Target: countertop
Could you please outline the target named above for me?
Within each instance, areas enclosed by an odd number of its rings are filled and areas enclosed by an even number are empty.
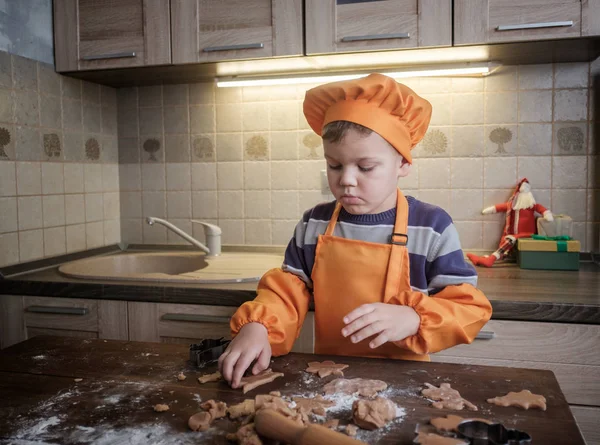
[[[600,324],[600,267],[592,262],[582,262],[580,271],[549,271],[520,269],[516,264],[499,264],[491,268],[476,268],[479,275],[478,287],[486,294],[493,306],[493,319]],[[32,263],[15,266],[1,270],[6,277],[0,280],[0,295],[25,295],[156,302],[211,305],[236,307],[255,297],[256,283],[222,284],[185,284],[127,281],[96,281],[72,278],[61,275],[57,267],[64,262],[101,254],[117,253],[121,251],[116,245],[51,260],[43,260]],[[145,252],[154,248],[144,247]],[[176,248],[169,245],[169,250]]]
[[[304,371],[309,361],[333,360],[350,365],[344,372],[346,378],[376,378],[387,382],[388,388],[381,394],[396,403],[404,415],[380,430],[359,432],[357,438],[369,444],[412,444],[416,424],[426,425],[431,418],[452,414],[466,416],[474,412],[435,409],[420,393],[426,382],[438,386],[443,382],[448,383],[479,408],[475,417],[488,419],[529,433],[537,444],[585,444],[553,373],[543,370],[433,363],[291,353],[273,360],[271,366],[274,371],[285,373],[284,377],[244,394],[221,381],[200,385],[196,377],[215,370],[215,364],[198,370],[188,362],[188,345],[134,342],[42,336],[31,339],[0,351],[0,443],[15,443],[14,439],[69,445],[78,443],[179,444],[226,444],[225,432],[234,432],[239,425],[226,418],[217,420],[209,431],[203,433],[188,431],[187,419],[200,410],[200,402],[212,399],[232,404],[277,390],[285,397],[311,397],[322,392],[322,387],[335,376],[321,379]],[[526,388],[547,398],[547,410],[500,407],[487,403],[486,399]],[[350,421],[353,397],[334,396],[335,406],[328,410],[327,419],[338,418],[343,426]],[[162,413],[153,412],[153,406],[159,403],[168,404],[171,409]],[[179,382],[176,377],[181,371],[187,379]]]

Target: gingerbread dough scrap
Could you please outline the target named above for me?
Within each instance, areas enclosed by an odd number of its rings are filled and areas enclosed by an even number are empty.
[[[181,371],[177,376],[178,381],[182,381],[186,379],[186,377]]]
[[[375,396],[377,392],[385,390],[387,388],[387,384],[380,380],[373,380],[358,378],[353,379],[337,379],[333,380],[324,386],[324,390],[326,395],[341,393],[351,395],[357,393],[362,396],[369,397]]]
[[[75,378],[74,381],[76,382],[80,382],[84,379],[80,378]]]
[[[431,419],[430,422],[437,430],[442,431],[448,432],[452,431],[456,432],[459,424],[464,421],[480,421],[489,424],[493,423],[486,419],[476,418],[464,418],[460,416],[452,415],[448,415],[445,417],[440,417]]]
[[[217,372],[210,374],[202,375],[202,376],[198,378],[198,382],[201,384],[218,381],[222,379],[222,377],[221,373],[217,371]]]
[[[201,404],[200,407],[208,411],[211,416],[211,420],[215,420],[226,416],[227,410],[227,406],[225,402],[218,402],[212,399]]]
[[[352,424],[348,424],[347,426],[346,424],[344,431],[348,436],[352,437],[356,436],[357,432],[358,432],[358,428],[356,425]]]
[[[157,412],[162,412],[167,411],[169,410],[169,406],[165,404],[157,404],[152,408]]]
[[[281,397],[281,392],[279,391],[272,391],[268,393],[273,396]]]
[[[413,442],[418,444],[427,445],[468,445],[468,442],[458,439],[447,437],[441,436],[436,434],[428,433],[419,433]]]
[[[372,430],[383,427],[388,422],[396,418],[396,405],[388,399],[380,397],[378,397],[372,400],[356,400],[353,404],[353,420],[356,425],[363,429]]]
[[[325,416],[326,412],[325,413],[326,408],[330,407],[335,405],[335,402],[324,399],[321,395],[314,398],[310,398],[294,397],[292,399],[296,404],[298,408],[303,410],[307,413],[313,413],[321,416]]]
[[[210,413],[206,411],[202,411],[195,414],[190,417],[188,421],[188,425],[191,430],[196,431],[205,431],[210,428],[210,424],[212,420],[212,417]]]
[[[519,392],[510,392],[504,396],[487,399],[487,402],[500,406],[506,407],[511,406],[516,406],[526,410],[532,408],[539,408],[544,411],[546,410],[546,401],[545,397],[541,395],[533,394],[528,390],[523,390]]]
[[[291,410],[288,404],[285,400],[280,397],[269,395],[262,394],[255,397],[255,407],[256,411],[264,409],[271,409],[283,415],[288,417],[292,417],[295,415],[295,411]]]
[[[254,428],[254,423],[250,423],[250,424],[243,426],[234,434],[229,434],[226,436],[227,440],[232,441],[237,441],[238,444],[243,445],[263,445],[263,443],[257,434]]]
[[[241,379],[240,384],[243,388],[243,392],[244,394],[259,386],[269,383],[279,377],[283,377],[285,375],[283,373],[273,372],[270,368],[256,375],[243,377]]]
[[[478,411],[477,407],[468,401],[462,398],[457,390],[451,388],[450,383],[441,383],[439,388],[426,382],[425,385],[429,387],[422,390],[420,394],[434,401],[431,405],[438,409],[449,408],[447,409],[461,410],[466,406],[469,410]]]
[[[348,368],[349,365],[343,364],[336,364],[335,362],[327,360],[322,362],[309,362],[308,367],[305,371],[310,373],[317,374],[322,378],[326,377],[333,374],[334,375],[344,377],[342,370]]]
[[[338,428],[339,424],[339,419],[330,419],[323,423],[322,426],[330,429],[335,430]]]
[[[230,406],[228,409],[229,417],[232,419],[236,419],[240,417],[251,415],[255,413],[255,401],[252,399],[247,399],[242,402],[238,404]]]

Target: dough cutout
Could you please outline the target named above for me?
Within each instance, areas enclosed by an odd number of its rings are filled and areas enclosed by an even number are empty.
[[[165,404],[156,404],[153,408],[155,412],[164,412],[169,410],[169,406]]]
[[[311,398],[293,397],[292,399],[296,404],[298,408],[304,410],[307,414],[312,413],[322,416],[326,416],[326,408],[330,407],[335,405],[335,402],[324,399],[322,396],[318,395],[317,397]]]
[[[353,404],[352,411],[354,424],[365,430],[372,430],[383,427],[390,421],[396,418],[396,405],[390,400],[382,397],[378,397],[372,400],[356,400]]]
[[[211,416],[211,420],[215,420],[226,416],[227,410],[227,406],[225,402],[216,401],[212,399],[201,404],[200,407],[209,412]]]
[[[248,376],[241,378],[240,384],[243,388],[243,392],[244,394],[254,389],[259,386],[269,383],[279,377],[283,377],[285,375],[283,373],[273,372],[270,368],[256,375]]]
[[[504,396],[487,399],[487,402],[503,407],[514,406],[519,407],[526,410],[532,408],[538,408],[545,412],[546,408],[546,399],[543,395],[533,394],[528,390],[523,390],[519,392],[510,392]]]
[[[186,377],[183,373],[184,372],[180,372],[177,376],[177,380],[179,381],[183,381],[187,378]]]
[[[255,414],[255,401],[252,399],[247,399],[242,402],[238,404],[230,406],[228,409],[229,417],[232,419],[236,419],[240,417],[251,415]]]
[[[492,422],[486,419],[476,418],[464,418],[460,416],[450,414],[445,417],[431,418],[430,422],[437,430],[446,432],[450,432],[452,431],[457,432],[457,428],[460,423],[464,421],[480,421],[488,424],[492,424]]]
[[[478,409],[474,404],[462,398],[459,392],[451,387],[449,383],[441,383],[439,388],[426,382],[425,384],[428,388],[422,390],[420,394],[434,401],[431,405],[438,409],[449,408],[447,409],[461,410],[466,406],[469,410],[477,411]]]
[[[358,378],[353,379],[337,379],[333,380],[324,386],[324,390],[326,395],[341,393],[351,395],[357,393],[362,396],[369,397],[376,396],[377,392],[385,390],[387,388],[387,384],[380,380],[374,380]]]
[[[198,378],[198,382],[201,384],[205,384],[205,383],[218,381],[222,379],[222,377],[221,373],[217,371],[217,372],[210,374],[205,374]]]
[[[310,373],[317,374],[321,378],[323,378],[333,374],[334,375],[344,377],[342,370],[348,368],[350,365],[342,364],[336,364],[335,362],[327,360],[322,362],[309,362],[308,367],[305,371]]]
[[[190,417],[188,421],[188,425],[191,430],[196,431],[205,431],[209,429],[212,418],[210,413],[206,411],[202,411],[195,414]]]
[[[287,417],[295,417],[296,412],[291,409],[286,401],[280,397],[269,395],[262,394],[255,397],[255,407],[256,411],[263,409],[271,409]]]

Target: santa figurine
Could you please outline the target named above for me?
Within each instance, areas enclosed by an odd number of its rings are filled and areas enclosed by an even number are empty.
[[[519,183],[509,201],[493,206],[488,207],[482,210],[482,214],[492,214],[500,212],[506,212],[505,224],[498,249],[490,255],[482,256],[481,257],[467,252],[467,256],[475,266],[480,266],[491,267],[497,260],[506,258],[514,247],[518,238],[529,237],[536,233],[536,213],[541,214],[546,221],[553,221],[553,217],[552,212],[536,202],[531,191],[531,187],[527,179],[523,178]]]

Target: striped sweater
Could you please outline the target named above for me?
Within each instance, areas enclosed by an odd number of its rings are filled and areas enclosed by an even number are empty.
[[[465,283],[477,286],[477,276],[474,268],[465,262],[457,231],[450,217],[443,209],[407,196],[409,210],[408,215],[408,248],[410,263],[410,281],[412,289],[432,296],[447,286]],[[318,235],[324,234],[334,211],[336,201],[320,204],[306,211],[295,229],[294,235],[287,247],[282,269],[296,275],[312,290],[311,275],[315,260],[315,254]],[[388,243],[394,227],[396,212],[396,208],[377,214],[352,215],[342,208],[334,232],[334,236],[377,243]]]

